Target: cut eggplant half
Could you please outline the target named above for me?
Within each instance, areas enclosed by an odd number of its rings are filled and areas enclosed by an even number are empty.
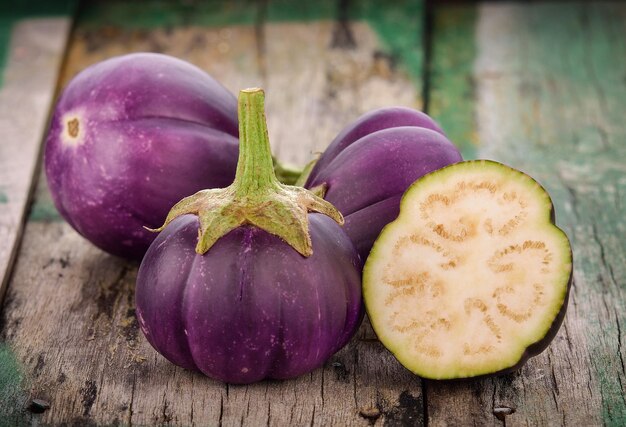
[[[554,212],[550,196],[535,180],[521,172],[496,162],[479,160],[458,163],[428,174],[414,183],[403,196],[399,217],[385,227],[375,243],[365,265],[363,281],[365,305],[373,327],[379,339],[407,369],[422,377],[432,379],[455,379],[510,372],[522,366],[525,361],[545,349],[560,327],[566,309],[572,272],[572,255],[568,237],[554,223]]]

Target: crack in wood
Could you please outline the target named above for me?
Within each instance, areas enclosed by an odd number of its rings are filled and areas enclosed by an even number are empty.
[[[224,404],[224,401],[223,396],[220,396],[220,401],[219,414],[218,425],[221,427],[223,424]]]
[[[626,366],[624,360],[624,356],[622,352],[622,334],[621,327],[617,310],[614,310],[615,319],[617,327],[617,331],[618,343],[617,352],[621,363],[622,373],[626,374]],[[620,385],[622,393],[622,397],[626,404],[626,393],[624,393],[624,386],[622,381],[620,381]]]
[[[133,373],[133,380],[132,384],[130,401],[128,409],[128,421],[129,427],[132,427],[133,421],[134,402],[136,385],[136,374],[134,370]]]

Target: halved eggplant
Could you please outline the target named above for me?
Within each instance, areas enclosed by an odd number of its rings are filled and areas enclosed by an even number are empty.
[[[461,162],[435,171],[418,180],[406,191],[401,202],[399,217],[385,227],[375,243],[365,265],[363,281],[365,305],[373,327],[379,339],[405,367],[421,377],[432,379],[456,379],[509,372],[522,366],[527,359],[543,351],[555,335],[565,314],[572,274],[572,255],[569,241],[564,232],[554,225],[554,212],[550,196],[535,180],[521,172],[496,162],[480,160]]]

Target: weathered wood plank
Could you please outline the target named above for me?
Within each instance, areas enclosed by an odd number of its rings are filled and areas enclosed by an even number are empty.
[[[0,301],[2,300],[22,233],[27,204],[33,187],[33,179],[38,160],[42,136],[46,125],[47,117],[54,92],[59,69],[69,31],[70,21],[67,17],[14,20],[3,19],[2,24],[8,26],[11,31],[6,67],[0,70],[3,75],[0,79],[0,129],[2,133],[2,143],[0,143],[0,242]],[[0,49],[0,56],[5,53]]]
[[[476,128],[475,105],[475,85],[473,69],[473,63],[476,56],[476,48],[474,40],[476,13],[476,5],[448,5],[436,7],[432,18],[431,40],[430,77],[428,114],[435,118],[445,131],[447,136],[459,147],[465,159],[476,158],[476,147],[479,142]]]
[[[267,93],[267,113],[270,138],[275,142],[274,153],[284,161],[302,165],[312,158],[311,153],[321,152],[341,129],[366,111],[383,106],[402,105],[417,108],[419,100],[418,91],[403,70],[394,69],[390,59],[381,54],[381,41],[366,22],[358,22],[343,26],[341,31],[348,31],[355,46],[336,46],[338,24],[330,21],[303,23],[271,23],[265,26],[263,48],[265,69],[263,83]]]
[[[458,59],[456,70],[435,70],[433,94],[446,98],[432,111],[442,115],[443,121],[457,113],[461,115],[460,125],[450,133],[461,136],[477,132],[476,156],[503,161],[536,177],[550,191],[556,206],[557,222],[568,234],[573,245],[575,270],[569,310],[563,327],[547,351],[532,360],[517,374],[467,383],[449,384],[427,382],[428,414],[432,425],[457,425],[470,418],[476,425],[502,424],[494,412],[503,417],[510,407],[516,411],[506,417],[506,425],[625,425],[626,419],[624,354],[622,325],[626,322],[626,246],[624,217],[626,133],[623,117],[626,112],[626,8],[623,4],[595,2],[591,4],[484,4],[477,9],[475,24],[472,18],[473,11],[439,8],[435,29],[435,65],[442,66]],[[450,30],[446,25],[453,22],[465,25],[454,29],[460,36],[450,45],[437,44],[439,32]],[[458,52],[466,49],[478,51],[474,62]],[[466,104],[453,109],[443,107],[455,104]],[[449,93],[444,82],[454,84]],[[475,120],[468,120],[468,114],[475,114]]]
[[[319,2],[312,6],[290,1],[275,1],[270,3],[266,13],[270,23],[273,19],[299,22],[265,25],[262,34],[262,53],[261,70],[267,93],[268,126],[275,154],[284,161],[301,165],[310,160],[312,153],[321,152],[342,128],[365,112],[383,106],[400,105],[421,109],[422,47],[422,6],[420,1],[394,1],[384,7],[374,1],[350,2]],[[301,23],[312,19],[324,19],[305,25]],[[337,20],[331,22],[332,14],[336,14]],[[358,22],[347,22],[348,17]],[[286,105],[298,107],[284,109]],[[277,121],[270,117],[281,117]]]
[[[376,421],[380,424],[423,423],[423,403],[420,379],[404,370],[378,342],[371,339],[371,330],[366,323],[353,341],[322,368],[292,381],[268,381],[248,386],[228,386],[171,365],[149,346],[137,327],[132,303],[137,266],[107,255],[93,247],[62,221],[51,221],[49,200],[41,187],[27,227],[2,316],[2,333],[29,378],[29,395],[50,401],[51,408],[40,416],[19,412],[23,418],[54,424],[62,423],[210,425],[367,425]],[[63,83],[83,67],[112,55],[141,50],[166,52],[190,61],[209,71],[232,91],[258,84],[266,88],[270,137],[282,160],[302,163],[310,158],[310,151],[322,149],[342,126],[366,109],[391,104],[418,105],[420,89],[415,87],[416,77],[390,60],[391,52],[367,23],[345,23],[355,45],[335,46],[332,42],[337,24],[328,15],[325,21],[310,21],[305,10],[298,15],[290,10],[289,23],[260,23],[264,15],[271,18],[281,6],[269,5],[251,18],[254,25],[227,19],[228,27],[201,27],[188,9],[185,13],[192,25],[179,26],[180,21],[169,16],[169,28],[131,28],[127,26],[97,24],[86,11],[85,25],[79,25],[68,54]],[[235,15],[229,2],[228,16]],[[410,18],[420,22],[420,15]]]

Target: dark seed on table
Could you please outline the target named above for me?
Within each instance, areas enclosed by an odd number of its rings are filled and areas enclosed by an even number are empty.
[[[364,418],[369,419],[374,419],[374,420],[380,417],[381,413],[379,409],[375,407],[368,407],[364,408],[359,409],[359,415]]]
[[[493,413],[500,421],[504,421],[506,416],[515,413],[515,408],[505,407],[496,407],[498,408],[494,408]]]
[[[33,399],[30,404],[28,408],[31,412],[39,414],[44,412],[50,408],[50,403],[44,400],[40,399]]]

